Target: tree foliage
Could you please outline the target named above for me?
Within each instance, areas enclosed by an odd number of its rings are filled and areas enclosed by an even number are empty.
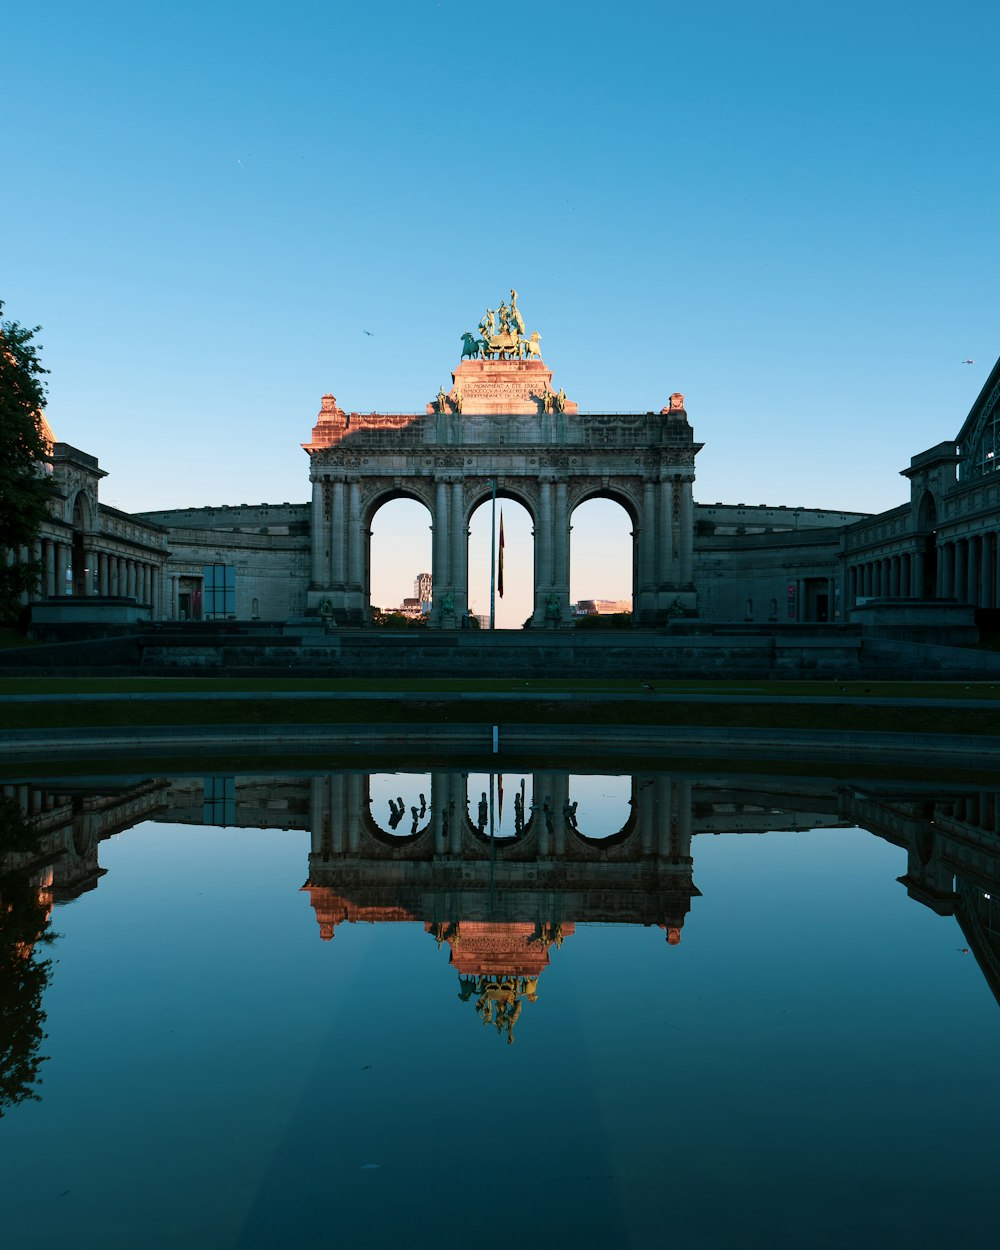
[[[7,1107],[38,1098],[36,1088],[40,1081],[40,1066],[46,1059],[41,1053],[46,1015],[43,1006],[43,996],[51,977],[51,961],[38,956],[39,949],[51,941],[48,908],[40,896],[35,873],[29,866],[20,866],[19,859],[36,848],[38,838],[30,823],[25,821],[17,803],[9,796],[0,796],[0,1119]]]
[[[34,591],[42,569],[33,557],[32,545],[47,511],[53,487],[43,468],[49,452],[42,428],[42,414],[46,396],[43,377],[48,371],[42,367],[34,337],[40,327],[26,328],[15,322],[2,319],[3,304],[0,300],[0,623],[15,620],[20,610],[20,595]],[[27,548],[27,559],[22,558],[23,548]]]

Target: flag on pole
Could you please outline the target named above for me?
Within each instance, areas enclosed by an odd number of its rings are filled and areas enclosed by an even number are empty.
[[[501,508],[499,531],[499,546],[498,565],[497,588],[499,596],[502,598],[504,593],[504,549],[505,543],[504,534],[502,509]]]

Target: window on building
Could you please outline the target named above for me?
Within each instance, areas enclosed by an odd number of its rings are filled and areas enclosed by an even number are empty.
[[[235,566],[218,564],[204,566],[203,614],[205,619],[214,619],[232,617],[236,616],[235,593]]]
[[[204,778],[203,823],[216,826],[230,826],[235,824],[235,777],[212,776]]]
[[[998,471],[1000,467],[1000,398],[994,390],[993,402],[979,419],[966,444],[957,449],[960,455],[959,478],[965,480]]]

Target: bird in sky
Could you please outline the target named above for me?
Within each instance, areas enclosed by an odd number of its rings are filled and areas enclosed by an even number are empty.
[[[976,362],[972,359],[967,359],[959,363],[968,365],[972,365]]]
[[[370,337],[374,337],[373,333],[367,330],[364,330],[363,333],[368,336]]]

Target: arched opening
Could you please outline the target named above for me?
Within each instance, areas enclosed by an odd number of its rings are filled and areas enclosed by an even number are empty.
[[[88,587],[88,572],[85,567],[85,558],[84,535],[89,526],[89,513],[82,492],[77,494],[73,505],[71,562],[69,583],[65,588],[65,593],[77,596],[86,595]]]
[[[910,593],[918,598],[933,599],[938,597],[938,560],[936,527],[937,523],[937,511],[934,497],[930,491],[926,491],[921,500],[918,512],[918,527],[923,555],[923,565],[922,584],[913,584]]]
[[[532,814],[533,794],[532,778],[530,774],[504,774],[470,773],[467,778],[467,807],[470,824],[482,836],[497,839],[513,839],[523,836]]]
[[[430,820],[431,775],[425,774],[372,773],[368,778],[368,805],[371,818],[378,830],[392,838],[409,838],[418,836],[428,827]]]
[[[635,577],[634,520],[621,502],[609,497],[595,497],[582,502],[571,514],[570,555],[570,599],[574,615],[580,620],[592,617],[622,617],[633,612]]]
[[[409,496],[397,495],[382,502],[372,516],[366,578],[368,604],[373,622],[391,627],[411,627],[427,623],[432,593],[431,577],[432,559],[431,514],[424,504]]]
[[[480,628],[489,628],[491,600],[491,567],[493,571],[493,595],[495,629],[521,629],[534,612],[534,535],[532,518],[526,507],[511,495],[498,493],[496,501],[496,518],[494,527],[492,498],[488,496],[474,509],[469,521],[468,555],[469,610]],[[501,576],[501,521],[503,539]],[[495,556],[491,560],[491,542]]]
[[[627,831],[632,821],[634,808],[633,779],[632,775],[570,775],[568,779],[568,806],[565,814],[568,826],[588,841],[605,841],[616,838]]]

